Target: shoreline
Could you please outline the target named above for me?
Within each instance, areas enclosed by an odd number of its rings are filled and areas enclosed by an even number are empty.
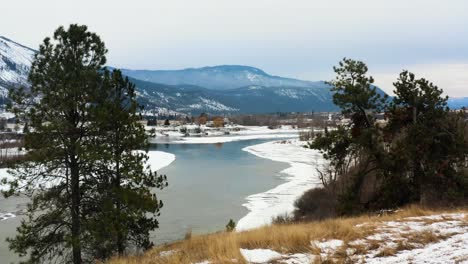
[[[265,126],[240,126],[244,130],[236,131],[231,131],[228,135],[220,134],[215,134],[209,131],[207,135],[193,136],[184,137],[181,133],[174,131],[166,131],[164,136],[161,129],[156,131],[157,137],[150,139],[150,143],[159,144],[209,144],[224,143],[247,140],[260,139],[295,138],[299,136],[300,129],[294,129],[289,126],[285,126],[275,129],[270,129]]]
[[[148,151],[147,156],[148,154],[148,159],[146,165],[150,166],[151,170],[158,171],[163,168],[169,166],[173,162],[174,162],[176,158],[174,154],[169,153],[162,151]],[[0,222],[13,218],[17,217],[18,213],[16,212],[9,212],[5,210],[0,210]],[[8,173],[8,168],[0,168],[0,180],[5,179],[3,178],[10,179],[13,177]],[[6,185],[0,184],[0,190],[6,191],[8,188]]]
[[[243,148],[243,150],[261,158],[287,163],[291,166],[282,171],[278,172],[277,176],[281,177],[285,182],[274,188],[261,193],[251,195],[246,198],[247,202],[243,204],[250,212],[239,220],[236,227],[236,231],[243,231],[271,224],[274,217],[292,213],[294,209],[294,203],[304,192],[321,184],[317,172],[315,168],[322,166],[325,162],[320,153],[315,150],[304,148],[298,139],[292,140],[272,141]]]

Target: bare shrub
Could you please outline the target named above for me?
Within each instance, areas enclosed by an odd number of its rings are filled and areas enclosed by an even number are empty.
[[[303,194],[295,203],[296,208],[294,212],[294,218],[297,220],[319,220],[329,218],[336,216],[336,210],[335,210],[337,199],[335,195],[325,189],[321,188],[316,188],[308,191]]]
[[[272,223],[275,224],[286,224],[293,223],[295,219],[292,215],[286,213],[284,214],[278,215],[274,217],[273,216]]]

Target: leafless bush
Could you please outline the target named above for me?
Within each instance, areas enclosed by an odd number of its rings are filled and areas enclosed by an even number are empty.
[[[320,220],[328,218],[335,217],[336,213],[335,206],[336,208],[337,199],[336,194],[330,192],[323,188],[316,188],[308,191],[301,196],[295,203],[296,208],[294,212],[294,218],[297,220]]]
[[[310,141],[314,138],[315,134],[313,127],[312,129],[305,131],[300,131],[299,134],[299,140],[302,141]]]
[[[295,222],[295,217],[292,215],[286,213],[284,214],[278,215],[274,217],[273,216],[272,223],[275,224],[288,224],[294,222]]]

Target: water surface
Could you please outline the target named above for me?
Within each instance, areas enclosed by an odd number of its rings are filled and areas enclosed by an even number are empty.
[[[244,147],[265,142],[269,140],[250,140],[232,142],[221,144],[162,144],[154,145],[152,149],[176,154],[176,160],[167,167],[163,168],[159,172],[167,175],[169,184],[168,188],[158,192],[158,197],[163,200],[164,205],[159,218],[161,228],[152,234],[153,241],[158,244],[172,241],[183,238],[186,232],[201,233],[213,232],[223,230],[231,217],[236,222],[249,211],[242,206],[247,196],[257,193],[264,192],[277,186],[285,181],[276,176],[278,172],[288,167],[287,163],[282,163],[260,158],[242,150]]]
[[[249,195],[266,191],[285,182],[277,176],[278,172],[288,167],[287,163],[282,163],[260,158],[242,150],[244,147],[268,141],[264,139],[212,144],[160,144],[152,145],[150,150],[159,150],[175,154],[176,160],[168,166],[158,172],[167,175],[169,186],[161,191],[156,189],[157,197],[163,201],[164,205],[159,218],[160,228],[151,233],[152,241],[157,244],[161,244],[183,239],[186,233],[190,231],[197,234],[223,230],[231,217],[236,222],[249,212],[241,205],[246,202],[245,198]],[[27,198],[15,197],[7,199],[0,197],[0,213],[13,212],[19,216],[8,219],[0,222],[0,263],[7,263],[18,261],[18,256],[9,251],[6,237],[13,237],[22,218],[21,211],[26,208]]]

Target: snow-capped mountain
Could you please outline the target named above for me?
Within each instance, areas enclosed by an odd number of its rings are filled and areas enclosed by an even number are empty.
[[[332,102],[332,94],[328,85],[323,82],[315,82],[299,80],[270,75],[257,68],[246,66],[225,65],[218,66],[168,71],[155,71],[123,70],[124,74],[130,77],[136,85],[139,102],[145,106],[147,112],[156,113],[186,113],[195,114],[203,112],[214,113],[259,113],[282,112],[329,111],[339,110]],[[7,88],[23,85],[27,85],[27,78],[35,51],[0,35],[0,101],[7,96]]]
[[[217,66],[197,68],[192,68],[180,70],[133,70],[123,69],[122,72],[126,75],[138,79],[151,82],[172,85],[192,85],[204,87],[209,89],[224,90],[254,85],[258,86],[273,87],[287,86],[292,87],[310,87],[315,85],[316,83],[308,81],[304,81],[295,79],[269,75],[260,69],[248,66],[232,65]]]
[[[167,108],[179,112],[195,114],[203,112],[214,113],[257,113],[290,112],[331,111],[336,111],[337,107],[332,102],[332,94],[328,85],[322,82],[317,82],[314,86],[306,88],[300,87],[289,87],[283,86],[279,87],[249,86],[226,90],[216,90],[190,85],[170,85],[153,83],[132,78],[130,79],[137,87],[140,98],[140,102],[148,109],[159,107]]]
[[[122,70],[124,74],[132,78],[139,88],[147,107],[151,109],[153,103],[160,106],[172,105],[173,109],[177,111],[189,113],[207,112],[252,113],[286,112],[325,111],[335,111],[339,109],[332,103],[332,96],[329,86],[323,82],[315,82],[299,80],[270,75],[259,69],[247,66],[229,65],[166,71],[126,70]]]
[[[11,40],[7,38],[0,36],[0,97],[6,97],[8,93],[7,87],[21,85],[27,85],[27,79],[33,57],[36,51]]]

